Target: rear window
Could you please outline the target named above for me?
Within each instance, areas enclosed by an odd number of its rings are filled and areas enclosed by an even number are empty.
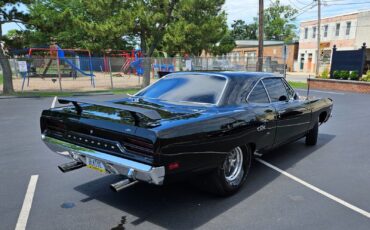
[[[144,97],[176,102],[189,102],[200,103],[217,104],[221,97],[224,89],[226,86],[227,81],[226,77],[210,75],[184,74],[179,75],[169,75],[135,95]]]

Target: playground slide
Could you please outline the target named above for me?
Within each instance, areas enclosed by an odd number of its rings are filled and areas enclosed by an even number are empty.
[[[59,46],[58,49],[58,57],[69,65],[75,70],[83,75],[91,77],[94,77],[94,75],[90,73],[86,73],[86,72],[82,70],[78,67],[72,62],[65,57],[64,52]]]
[[[138,75],[143,75],[144,73],[144,71],[141,65],[142,61],[142,60],[140,57],[139,59],[132,62],[131,62],[130,66],[133,68],[135,68]]]

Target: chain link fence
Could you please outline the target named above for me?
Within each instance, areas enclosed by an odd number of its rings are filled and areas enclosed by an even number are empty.
[[[162,58],[146,58],[150,60],[142,58],[106,57],[64,57],[59,59],[50,57],[41,57],[33,56],[30,58],[13,58],[9,59],[13,75],[13,83],[15,91],[19,92],[28,91],[54,91],[58,90],[67,91],[88,91],[103,90],[119,88],[141,88],[143,77],[146,71],[149,71],[151,82],[155,81],[164,75],[170,72],[185,71],[248,71],[252,72],[257,71],[258,58],[244,57],[246,58],[224,57],[198,57],[184,58],[180,57]],[[284,74],[284,60],[281,58],[264,57],[263,62],[262,71]]]

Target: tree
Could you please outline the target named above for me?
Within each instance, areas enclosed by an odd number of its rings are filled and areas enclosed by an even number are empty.
[[[4,24],[13,22],[18,23],[22,23],[27,22],[28,18],[27,14],[19,10],[19,6],[22,4],[27,4],[30,2],[27,0],[9,0],[5,1],[0,1],[0,37],[1,41],[0,56],[0,63],[2,68],[4,81],[3,84],[3,94],[9,94],[14,92],[13,84],[12,79],[12,72],[9,61],[5,46],[4,41],[2,30],[2,25]]]
[[[86,48],[95,51],[108,48],[115,49],[122,49],[131,45],[136,41],[140,42],[141,51],[144,57],[151,57],[156,50],[173,51],[169,53],[186,52],[199,55],[203,49],[208,50],[213,49],[215,44],[221,44],[225,49],[228,39],[222,40],[227,32],[226,15],[222,8],[225,0],[102,0],[35,0],[30,6],[31,26],[28,28],[32,31],[30,41],[37,40],[47,43],[52,38],[60,45],[66,47]],[[144,64],[145,74],[143,82],[143,86],[150,84],[150,58],[144,58]]]
[[[294,17],[298,12],[298,10],[294,8],[289,5],[282,5],[280,0],[274,0],[276,1],[271,1],[270,6],[265,10],[264,19],[265,24],[264,28],[265,40],[283,40],[286,42],[291,42],[296,36],[295,30],[296,28],[295,24],[293,24],[295,17]]]
[[[199,55],[203,49],[209,49],[215,44],[220,41],[227,31],[226,20],[226,15],[222,9],[225,0],[138,0],[129,1],[133,21],[129,22],[133,35],[139,38],[142,51],[145,57],[149,57],[153,55],[154,50],[160,47],[166,49],[171,54],[185,52]],[[150,84],[150,60],[145,58],[144,61],[145,76],[144,74],[143,86]]]
[[[269,7],[265,9],[264,16],[264,40],[283,40],[286,42],[291,42],[296,36],[295,31],[296,27],[294,23],[295,19],[294,17],[298,11],[294,8],[289,5],[282,5],[280,0],[275,0],[270,3]],[[255,40],[259,37],[257,36],[258,26],[258,18],[254,17],[252,23],[248,24],[242,20],[235,20],[232,25],[231,36],[236,40]]]
[[[214,55],[221,55],[226,54],[233,50],[236,46],[234,38],[231,35],[230,31],[229,30],[221,40],[220,42],[214,45],[213,46],[210,50],[210,52]]]
[[[144,57],[143,66],[144,64],[144,76],[142,85],[145,87],[150,84],[150,61],[149,57],[151,57],[155,49],[160,46],[168,26],[170,24],[174,21],[174,11],[176,7],[178,7],[180,0],[127,0],[130,10],[130,15],[127,22],[129,26],[130,35],[139,38],[141,51]]]
[[[51,39],[56,41],[61,47],[76,48],[81,48],[88,49],[92,51],[100,52],[105,49],[127,49],[132,47],[123,36],[127,31],[130,19],[129,6],[126,1],[108,0],[36,0],[30,6],[30,15],[31,17],[29,30],[30,29],[39,33],[33,33],[35,39],[45,44],[49,43]]]
[[[168,28],[163,41],[164,46],[167,52],[171,54],[184,52],[190,54],[199,56],[203,50],[210,51],[215,48],[216,44],[221,44],[221,40],[223,46],[229,37],[223,40],[227,34],[228,30],[226,20],[226,15],[221,6],[224,4],[224,0],[205,0],[201,1],[197,0],[189,0],[187,1],[182,1],[178,7],[174,14],[175,20]]]
[[[257,31],[258,25],[256,21],[252,22],[254,23],[247,24],[245,21],[241,20],[234,20],[233,24],[231,25],[232,29],[231,32],[231,36],[236,40],[256,40],[257,38]]]

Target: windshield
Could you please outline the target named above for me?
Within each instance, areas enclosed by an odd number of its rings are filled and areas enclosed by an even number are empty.
[[[191,102],[200,103],[217,104],[221,97],[223,91],[226,85],[227,79],[221,76],[207,75],[200,75],[192,74],[186,75],[169,75],[135,95],[144,97],[176,102]]]

